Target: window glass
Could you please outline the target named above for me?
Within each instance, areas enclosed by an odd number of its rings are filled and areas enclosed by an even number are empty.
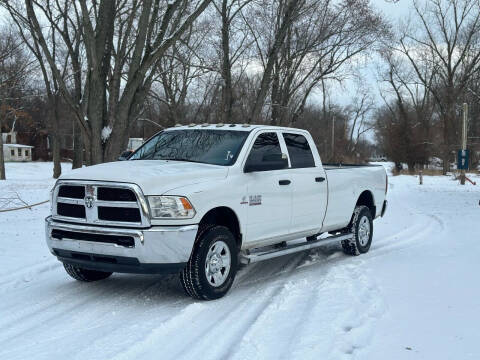
[[[262,161],[265,155],[280,154],[282,153],[279,141],[276,133],[262,133],[257,137],[249,155],[247,162],[251,164],[260,164]]]
[[[128,160],[168,160],[194,162],[228,166],[234,164],[244,142],[249,135],[249,131],[221,130],[208,130],[193,129],[189,130],[174,130],[161,132],[152,138],[136,151]]]
[[[15,154],[15,152],[12,148],[11,152],[11,156],[14,156]]]
[[[315,163],[309,144],[307,140],[303,135],[288,133],[284,133],[283,136],[286,143],[290,158],[292,168],[300,168],[315,167]]]
[[[20,148],[18,150],[18,156],[21,156],[22,154],[22,152]]]
[[[29,154],[29,150],[25,150],[25,156],[27,156],[28,158]]]

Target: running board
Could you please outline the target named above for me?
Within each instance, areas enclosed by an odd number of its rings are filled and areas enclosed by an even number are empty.
[[[345,240],[349,240],[353,238],[353,234],[349,233],[347,234],[336,235],[311,241],[304,242],[288,245],[284,247],[278,248],[274,248],[270,247],[266,250],[259,250],[251,251],[247,250],[240,254],[240,262],[245,265],[269,259],[316,248],[334,243]]]

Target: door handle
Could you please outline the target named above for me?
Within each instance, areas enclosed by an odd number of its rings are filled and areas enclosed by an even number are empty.
[[[292,182],[290,180],[279,180],[279,185],[288,185]]]
[[[325,181],[325,178],[323,177],[316,177],[315,180],[317,182],[321,182]]]

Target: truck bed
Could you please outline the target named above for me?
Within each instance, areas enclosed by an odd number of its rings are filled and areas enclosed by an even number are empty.
[[[386,180],[386,173],[384,169],[381,165],[362,164],[323,164],[328,182],[328,202],[326,216],[324,220],[325,228],[329,231],[343,228],[349,223],[357,201],[362,192],[367,190],[373,195],[373,199],[377,212],[371,216],[375,217],[379,215],[385,198]]]

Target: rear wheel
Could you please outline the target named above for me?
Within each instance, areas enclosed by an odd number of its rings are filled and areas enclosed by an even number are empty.
[[[87,282],[102,280],[107,278],[113,274],[110,272],[105,272],[93,270],[89,270],[72,265],[64,263],[64,267],[67,273],[73,278],[78,281]]]
[[[229,229],[223,226],[212,226],[200,232],[190,258],[180,277],[183,288],[188,295],[198,299],[209,300],[217,299],[223,297],[228,291],[233,283],[236,274],[238,263],[238,257],[235,239]]]
[[[348,228],[348,231],[353,234],[353,239],[342,241],[342,246],[345,253],[349,255],[359,255],[368,252],[371,245],[373,233],[373,222],[371,213],[369,208],[365,206],[357,206],[354,211],[351,222]]]

